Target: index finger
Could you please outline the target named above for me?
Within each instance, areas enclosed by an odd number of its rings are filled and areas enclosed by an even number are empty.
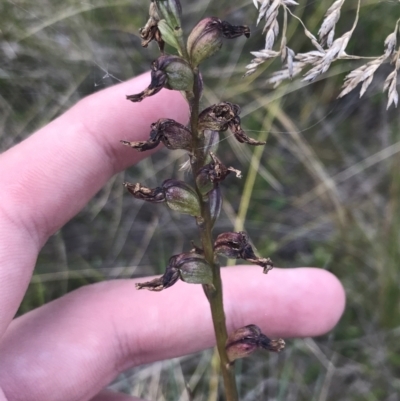
[[[162,117],[168,117],[185,123],[188,116],[186,103],[178,92],[164,90],[155,96],[135,105],[125,99],[126,94],[139,91],[148,85],[150,78],[147,73],[129,82],[118,85],[83,99],[67,112],[43,128],[26,140],[0,156],[0,184],[3,194],[1,207],[18,222],[30,231],[40,245],[53,233],[78,212],[112,175],[137,162],[148,154],[137,153],[121,145],[120,139],[142,140],[148,137],[151,123]]]
[[[146,74],[133,80],[113,87],[93,95],[81,101],[67,112],[18,145],[0,155],[0,186],[2,194],[0,205],[0,295],[0,337],[13,317],[28,285],[35,264],[38,251],[50,235],[57,230],[85,206],[90,199],[106,182],[115,173],[137,162],[146,155],[136,152],[120,144],[120,139],[141,140],[148,137],[151,123],[162,117],[172,118],[184,123],[187,118],[187,106],[179,92],[164,90],[155,96],[135,105],[125,99],[127,94],[139,92],[149,84],[150,76]]]

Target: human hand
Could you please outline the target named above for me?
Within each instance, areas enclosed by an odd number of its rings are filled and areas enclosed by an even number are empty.
[[[150,82],[147,74],[131,81],[108,89],[84,99],[66,113],[15,147],[0,155],[0,186],[2,191],[0,214],[0,401],[80,401],[92,399],[96,401],[129,400],[134,398],[101,390],[120,372],[130,367],[194,352],[211,346],[215,343],[208,303],[201,287],[179,282],[172,289],[157,293],[135,290],[135,280],[121,280],[109,281],[83,287],[20,317],[12,320],[28,286],[39,250],[51,235],[76,214],[105,183],[113,175],[146,156],[120,145],[119,139],[142,140],[148,138],[150,124],[159,118],[168,116],[184,123],[188,114],[186,104],[179,93],[165,90],[141,103],[133,105],[125,100],[125,94],[140,92]],[[252,323],[256,324],[270,337],[316,336],[327,332],[336,324],[344,309],[344,291],[338,280],[328,272],[313,268],[274,269],[264,278],[258,266],[240,266],[223,270],[224,297],[228,331]]]

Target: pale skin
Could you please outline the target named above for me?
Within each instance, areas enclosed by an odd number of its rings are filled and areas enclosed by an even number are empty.
[[[15,314],[30,281],[38,253],[48,238],[83,208],[87,203],[113,175],[146,157],[146,153],[139,153],[120,144],[121,139],[136,141],[148,139],[150,124],[163,117],[171,118],[183,123],[187,123],[188,113],[186,103],[178,92],[165,90],[135,105],[125,99],[125,95],[140,92],[149,84],[149,75],[144,75],[91,96],[81,101],[67,112],[22,142],[0,155],[0,397],[0,401],[89,401],[136,400],[131,397],[103,390],[120,372],[130,367],[194,352],[213,346],[215,342],[209,308],[201,287],[181,282],[160,293],[135,290],[135,280],[115,280],[87,286],[13,320]],[[265,276],[258,266],[239,266],[223,270],[224,297],[228,331],[249,324],[256,324],[270,337],[300,337],[321,335],[334,327],[343,312],[346,299],[341,284],[333,275],[319,268],[274,269]]]

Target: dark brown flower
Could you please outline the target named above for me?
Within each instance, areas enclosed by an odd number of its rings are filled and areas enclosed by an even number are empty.
[[[188,214],[196,217],[201,215],[199,201],[195,190],[187,184],[185,182],[173,179],[168,179],[163,182],[161,186],[153,189],[144,186],[139,183],[133,184],[125,182],[124,185],[135,198],[155,203],[166,202],[169,208],[184,214]]]
[[[193,73],[190,67],[186,61],[178,56],[162,55],[152,63],[151,72],[151,81],[149,86],[143,91],[138,94],[128,95],[127,99],[133,102],[140,102],[145,98],[153,95],[159,92],[164,87],[168,89],[181,91],[190,90],[193,88]]]
[[[153,63],[151,74],[151,81],[149,86],[141,92],[137,94],[131,95],[126,96],[127,99],[133,102],[141,102],[144,98],[152,96],[160,91],[165,87],[168,78],[166,73],[163,71],[155,69],[155,64]]]
[[[266,273],[273,268],[273,261],[269,258],[260,258],[255,255],[252,247],[249,243],[248,235],[244,232],[227,232],[219,235],[216,240],[214,246],[215,252],[226,256],[230,258],[244,259],[245,260],[261,266],[264,268],[264,273]]]
[[[158,278],[152,280],[148,282],[141,283],[137,283],[136,286],[137,289],[146,289],[152,291],[161,291],[166,288],[170,287],[178,281],[179,277],[179,270],[173,267],[168,266],[164,275]]]
[[[234,172],[239,179],[241,176],[241,171],[237,170],[232,167],[227,167],[215,156],[213,152],[210,152],[210,154],[212,161],[204,166],[199,170],[197,174],[196,179],[197,186],[202,194],[202,195],[206,195],[216,184],[224,180],[229,173]]]
[[[186,283],[197,284],[203,284],[212,285],[212,271],[210,266],[206,261],[203,254],[197,252],[196,248],[190,252],[175,255],[170,258],[164,275],[148,282],[135,284],[138,289],[147,289],[151,291],[160,291],[169,287],[176,283],[180,279]]]
[[[241,129],[241,121],[239,115],[241,111],[239,106],[237,104],[233,104],[229,102],[224,102],[210,106],[202,111],[199,116],[199,130],[206,130],[225,131],[229,128],[232,132],[237,140],[242,143],[246,143],[250,145],[263,145],[267,142],[261,141],[257,141],[247,136],[247,134]]]
[[[138,142],[121,141],[123,144],[133,148],[141,152],[152,149],[158,146],[161,141],[168,149],[184,149],[189,151],[192,150],[192,136],[190,131],[183,125],[171,119],[163,118],[152,124],[151,127],[150,137],[148,141],[136,141]]]
[[[156,203],[165,202],[165,194],[163,188],[159,187],[153,189],[143,186],[139,183],[133,184],[125,182],[124,185],[127,189],[135,198],[147,201]]]
[[[224,37],[224,38],[231,39],[239,37],[243,35],[247,38],[251,37],[250,36],[250,28],[247,26],[235,26],[226,21],[221,21],[221,30]]]
[[[232,363],[237,359],[246,357],[253,353],[256,350],[260,348],[273,352],[279,352],[284,349],[285,343],[283,339],[273,340],[270,339],[262,333],[260,328],[255,325],[248,325],[237,330],[230,334],[226,343],[226,349],[229,361]]]

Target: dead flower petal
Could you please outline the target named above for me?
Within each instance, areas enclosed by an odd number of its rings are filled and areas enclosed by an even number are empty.
[[[164,275],[158,278],[152,280],[148,282],[141,283],[137,283],[136,286],[137,289],[145,289],[158,292],[170,287],[178,281],[179,277],[179,270],[174,268],[168,267]]]
[[[149,139],[151,140],[146,141],[128,142],[130,141],[121,140],[120,142],[124,145],[128,146],[140,152],[150,150],[158,146],[160,142],[160,140],[153,140]]]
[[[267,143],[264,141],[258,141],[254,139],[249,137],[242,129],[240,125],[240,119],[236,119],[236,120],[230,123],[229,126],[236,139],[241,143],[245,143],[254,146],[264,145]]]
[[[135,198],[151,202],[158,203],[163,202],[166,200],[164,191],[162,187],[159,187],[152,189],[144,186],[139,183],[133,184],[126,182],[122,184],[127,188],[127,189]]]
[[[144,98],[152,96],[160,91],[164,87],[167,82],[167,74],[160,70],[155,70],[157,71],[152,70],[151,75],[151,82],[149,86],[143,91],[137,94],[132,95],[128,95],[125,97],[133,102],[141,102]]]

